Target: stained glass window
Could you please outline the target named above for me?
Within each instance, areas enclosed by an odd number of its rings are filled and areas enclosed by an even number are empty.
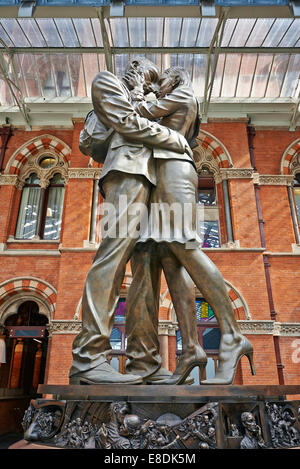
[[[210,321],[216,321],[214,313],[211,307],[205,300],[201,298],[196,298],[196,302],[197,322]]]

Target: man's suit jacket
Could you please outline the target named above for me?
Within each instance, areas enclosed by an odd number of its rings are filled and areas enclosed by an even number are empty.
[[[130,93],[117,77],[111,73],[105,71],[98,74],[92,82],[92,100],[95,112],[98,118],[107,128],[111,127],[115,129],[102,170],[100,182],[110,171],[115,170],[127,173],[144,175],[152,184],[156,185],[155,161],[156,157],[174,158],[174,151],[177,158],[192,161],[192,153],[184,137],[176,132],[140,116],[134,109],[130,102]]]

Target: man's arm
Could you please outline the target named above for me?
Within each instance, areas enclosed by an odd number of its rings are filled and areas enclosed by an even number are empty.
[[[172,94],[152,102],[148,102],[144,100],[139,101],[135,101],[134,106],[135,110],[137,111],[139,115],[150,120],[158,119],[164,117],[171,115],[179,109],[181,105],[180,101],[174,96]]]
[[[186,152],[191,155],[191,151],[184,137],[178,133],[138,115],[127,98],[117,77],[109,72],[100,72],[93,81],[92,86],[92,100],[95,112],[100,121],[106,125],[113,128],[127,139],[136,143],[142,143],[150,147],[155,147],[170,150],[182,154]]]

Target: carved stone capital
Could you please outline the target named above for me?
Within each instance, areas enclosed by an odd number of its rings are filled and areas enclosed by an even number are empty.
[[[69,178],[74,179],[80,179],[84,178],[95,179],[99,179],[101,174],[101,168],[94,168],[88,167],[86,168],[73,168],[69,169],[68,174]]]
[[[1,174],[0,177],[0,185],[2,186],[7,185],[11,185],[17,187],[18,181],[18,177],[17,175]]]
[[[158,335],[163,335],[174,336],[176,335],[176,331],[178,327],[177,325],[170,321],[159,321],[158,330]]]

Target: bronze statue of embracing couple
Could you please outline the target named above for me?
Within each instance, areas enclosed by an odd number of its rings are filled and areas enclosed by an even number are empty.
[[[201,249],[196,229],[196,209],[197,175],[192,150],[200,125],[198,105],[188,73],[180,67],[173,67],[160,74],[155,64],[144,58],[136,58],[129,63],[122,81],[110,72],[101,72],[95,77],[92,86],[93,117],[106,135],[103,147],[83,151],[104,162],[99,184],[106,203],[114,208],[108,218],[109,230],[103,233],[99,248],[87,276],[82,299],[82,330],[75,339],[73,345],[73,361],[70,373],[70,384],[190,384],[189,374],[195,366],[204,371],[207,361],[206,354],[198,343],[194,284],[200,290],[217,318],[221,334],[217,372],[214,378],[202,381],[201,384],[232,384],[238,363],[243,354],[247,356],[254,374],[252,345],[240,332],[222,276],[216,266]],[[158,337],[158,319],[161,271],[163,270],[176,313],[182,338],[182,354],[173,374],[162,367]],[[133,277],[126,301],[127,362],[125,375],[118,372],[107,363],[107,356],[111,350],[110,337],[114,321],[114,316],[127,264],[130,259]],[[145,207],[144,222],[137,237],[136,206]],[[145,96],[151,92],[156,95],[157,100],[146,100]],[[125,223],[127,236],[123,235]]]

